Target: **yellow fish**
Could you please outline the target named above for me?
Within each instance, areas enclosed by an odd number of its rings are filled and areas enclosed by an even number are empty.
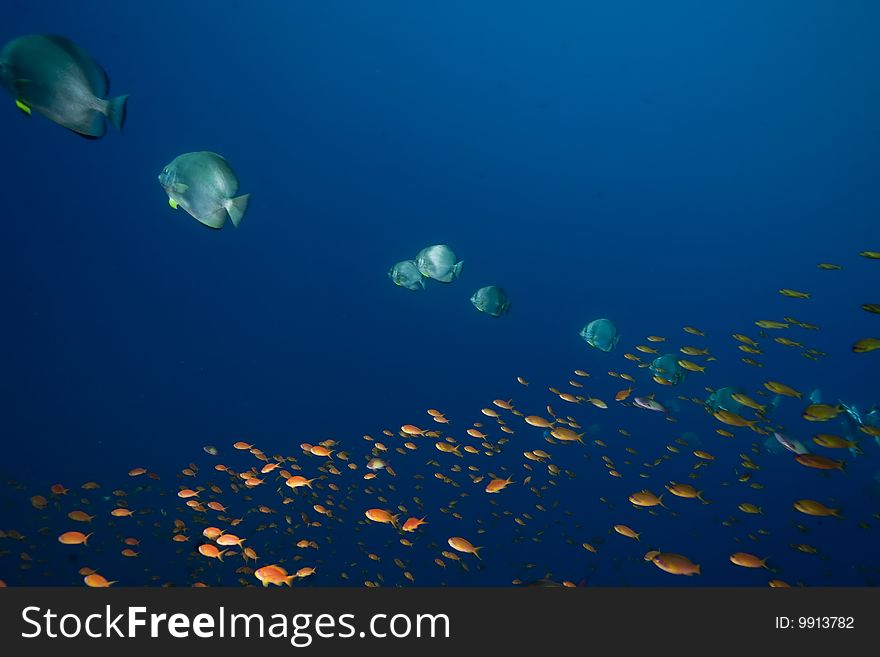
[[[835,435],[825,434],[819,434],[813,437],[813,442],[821,447],[830,448],[840,448],[853,449],[856,453],[861,454],[862,452],[856,441],[848,440]]]
[[[679,359],[677,362],[681,367],[687,370],[695,372],[704,372],[706,368],[690,361],[682,359]]]
[[[802,417],[809,421],[825,421],[833,419],[844,410],[840,405],[832,406],[825,404],[810,404],[803,412]]]
[[[814,500],[802,499],[794,502],[793,507],[802,513],[815,516],[833,516],[841,518],[839,510],[830,508],[821,503]]]
[[[763,514],[762,508],[750,503],[741,503],[738,508],[745,513],[754,514]]]
[[[751,421],[744,418],[739,415],[722,409],[713,411],[713,416],[720,421],[731,426],[752,428],[758,422],[755,420]]]
[[[806,299],[810,298],[810,294],[808,293],[786,288],[779,289],[779,293],[783,295],[791,298]]]
[[[742,393],[733,393],[731,396],[734,400],[743,405],[763,413],[765,412],[766,406],[759,404],[748,396]]]
[[[869,337],[858,340],[852,347],[852,351],[856,353],[866,353],[880,348],[880,338]]]
[[[764,383],[764,387],[772,392],[783,395],[792,397],[801,398],[802,394],[801,393],[786,385],[775,381],[769,381]]]

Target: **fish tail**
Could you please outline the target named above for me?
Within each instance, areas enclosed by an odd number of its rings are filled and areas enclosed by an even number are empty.
[[[463,261],[460,261],[454,265],[453,268],[453,277],[457,279],[460,275],[463,264]]]
[[[246,194],[229,200],[226,204],[226,209],[234,226],[238,227],[248,207],[250,194]]]
[[[295,573],[294,575],[290,575],[284,578],[284,582],[288,587],[292,587],[292,582],[296,577]]]
[[[128,95],[121,95],[108,99],[104,113],[107,118],[114,127],[122,133],[123,128],[127,115],[127,105]]]
[[[481,560],[479,553],[480,550],[483,549],[483,546],[479,546],[481,547],[476,547],[473,549],[473,553],[477,558]]]

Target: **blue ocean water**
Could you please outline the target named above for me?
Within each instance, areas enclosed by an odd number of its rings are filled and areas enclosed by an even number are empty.
[[[321,480],[317,494],[282,507],[275,474],[260,489],[221,496],[262,563],[318,567],[301,585],[406,584],[397,557],[420,585],[503,585],[545,577],[593,585],[766,585],[773,576],[795,585],[875,585],[879,580],[880,445],[858,432],[864,455],[814,447],[815,425],[799,418],[806,403],[784,397],[771,420],[817,453],[846,460],[846,472],[818,472],[762,448],[767,437],[737,428],[728,439],[702,407],[675,396],[706,398],[706,387],[741,386],[755,396],[768,379],[864,408],[880,402],[876,353],[853,354],[854,340],[879,334],[878,318],[858,306],[880,302],[878,263],[857,254],[880,249],[877,232],[880,116],[876,3],[618,2],[157,2],[7,2],[0,40],[33,33],[63,33],[93,55],[109,73],[112,93],[131,93],[126,130],[91,142],[2,102],[6,234],[0,245],[3,450],[0,528],[22,532],[24,540],[0,539],[0,579],[11,585],[81,585],[80,567],[91,567],[121,584],[236,584],[240,558],[220,564],[195,554],[202,526],[174,494],[181,485],[229,485],[201,446],[218,445],[220,461],[239,472],[262,463],[231,446],[242,439],[271,454],[293,455],[312,478],[322,463],[298,446],[333,438],[360,468]],[[169,204],[156,176],[177,154],[213,150],[229,159],[252,202],[240,227],[211,231]],[[675,388],[661,387],[623,356],[649,335],[665,336],[661,347],[706,346],[717,359]],[[450,245],[465,264],[460,279],[415,293],[394,286],[385,274],[391,265],[437,242]],[[571,413],[588,432],[585,445],[550,445],[518,416],[502,415],[516,433],[506,437],[479,411],[507,398],[526,414]],[[441,454],[423,437],[416,452],[398,455],[398,427],[409,422],[479,446],[464,433],[477,421],[493,442],[510,439],[495,456]],[[363,510],[400,504],[428,520],[405,547],[391,527],[365,524]],[[646,487],[659,494],[670,480],[694,483],[712,504],[664,496],[671,511],[634,509],[626,497]],[[816,361],[760,335],[755,320],[790,317],[818,325],[818,332],[791,327],[784,335],[828,354]],[[606,375],[609,370],[636,376],[635,393],[678,405],[674,421],[612,400],[626,382]],[[588,348],[577,332],[596,317],[611,317],[621,332],[620,346],[610,355]],[[497,319],[478,313],[467,300],[478,287],[501,284],[513,300],[509,314]],[[642,559],[649,548],[682,554],[702,565],[700,577],[672,577]],[[364,481],[365,433],[385,442],[397,477]],[[88,548],[58,545],[57,533],[78,528],[65,515],[75,508],[98,511]],[[576,367],[590,372],[581,391],[609,402],[608,410],[562,402],[546,388],[566,389]],[[434,565],[450,536],[464,536],[484,550],[445,567]],[[492,497],[468,478],[468,465],[514,478],[517,484]],[[299,515],[330,496],[348,508],[317,527],[303,527]],[[762,343],[761,369],[743,364],[731,333],[746,333]],[[804,517],[790,505],[805,497],[843,510],[844,519]],[[738,568],[727,559],[736,550],[767,557],[774,572]],[[551,475],[521,452],[541,448],[574,477]],[[112,519],[113,489],[125,489],[136,517]],[[192,539],[185,546],[169,541],[173,519],[185,519]],[[759,464],[749,484],[738,482],[743,452]],[[136,560],[119,556],[125,535],[142,541]],[[693,448],[711,451],[717,460],[694,472]],[[638,542],[610,532],[619,522],[642,533]],[[40,493],[51,499],[44,513],[32,508],[27,498]],[[127,477],[136,466],[160,475],[159,481]],[[427,408],[442,409],[451,424],[434,426]],[[778,288],[809,291],[809,300],[785,298]],[[691,446],[676,455],[665,448],[684,436]],[[305,553],[292,545],[302,537],[321,544]],[[601,455],[611,458],[623,477],[609,477]],[[765,511],[753,517],[736,509],[745,501]],[[55,482],[71,488],[66,497],[48,495]],[[194,480],[179,473],[192,462],[200,469]],[[841,264],[841,272],[816,269],[819,261]],[[814,545],[817,555],[794,550],[791,544]],[[706,338],[685,334],[684,325],[700,327]],[[540,498],[521,483],[531,473]],[[81,491],[85,481],[100,482],[100,491]],[[277,514],[247,513],[263,503]],[[435,479],[440,469],[460,487]]]

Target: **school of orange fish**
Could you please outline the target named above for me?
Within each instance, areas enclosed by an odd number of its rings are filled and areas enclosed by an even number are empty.
[[[733,395],[748,415],[713,407],[698,397],[676,396],[707,410],[719,440],[711,446],[694,445],[681,436],[662,442],[632,435],[624,427],[602,436],[588,436],[583,424],[614,404],[632,408],[633,413],[657,412],[676,431],[676,415],[654,399],[658,390],[670,390],[669,382],[653,374],[639,354],[657,355],[657,345],[701,361],[678,359],[680,367],[708,378],[716,358],[706,346],[677,345],[663,336],[651,335],[622,356],[633,372],[608,371],[608,378],[578,368],[564,386],[548,386],[552,403],[535,404],[534,393],[541,386],[520,376],[510,385],[530,400],[520,405],[515,394],[487,401],[476,421],[466,422],[435,408],[395,429],[355,438],[301,442],[296,454],[268,453],[245,439],[223,448],[203,446],[210,463],[204,468],[192,462],[176,473],[177,488],[160,488],[166,475],[138,465],[128,472],[136,490],[114,489],[109,510],[94,511],[103,492],[98,482],[57,483],[37,492],[18,482],[8,482],[36,511],[43,526],[32,536],[10,528],[0,530],[0,576],[18,556],[18,568],[29,570],[40,564],[41,541],[52,540],[70,547],[90,566],[76,568],[85,586],[141,585],[119,579],[102,566],[97,544],[135,560],[141,555],[139,535],[147,531],[174,545],[174,553],[190,561],[193,586],[205,586],[212,568],[236,573],[242,586],[294,585],[331,568],[340,583],[369,586],[414,584],[423,564],[466,571],[509,552],[529,553],[518,545],[549,539],[545,517],[558,509],[561,500],[552,493],[562,480],[577,478],[576,465],[592,461],[591,477],[612,477],[633,482],[626,503],[645,513],[684,516],[712,504],[711,487],[731,485],[719,477],[698,486],[703,471],[711,471],[719,451],[740,453],[734,481],[749,490],[759,490],[763,440],[785,430],[798,435],[814,434],[809,448],[790,449],[790,467],[816,470],[816,488],[812,496],[777,500],[799,515],[827,518],[869,529],[871,518],[848,518],[833,503],[835,477],[844,477],[847,458],[880,442],[880,428],[865,424],[858,428],[866,437],[858,442],[814,429],[843,413],[842,405],[811,402],[795,386],[768,377],[761,390]],[[591,528],[585,503],[565,512],[571,523],[563,533],[564,542],[588,555],[616,548],[615,541],[634,540],[650,547],[643,559],[670,575],[695,576],[718,564],[696,563],[686,555],[687,540],[667,552],[631,522]],[[752,332],[732,335],[746,365],[765,367],[756,359],[775,343],[818,361],[827,354],[781,334],[790,329],[813,331],[820,327],[788,317],[756,320]],[[773,574],[784,572],[785,554],[757,554],[732,543],[729,554],[718,557],[744,569],[772,569]],[[764,399],[772,392],[785,403],[800,404],[804,428],[775,425]],[[319,557],[337,542],[356,542],[364,560],[339,563]],[[137,507],[137,491],[155,488],[172,501],[170,511]],[[670,459],[689,459],[693,484],[668,480],[661,470]],[[719,509],[719,524],[736,525],[730,514],[762,515],[761,505],[744,501],[734,509]],[[489,529],[500,523],[514,523],[514,543],[490,545]],[[547,575],[535,582],[574,587],[576,577],[555,579],[552,564],[524,564]],[[432,532],[432,518],[439,513],[456,520],[461,530],[440,536]],[[533,497],[526,508],[509,508],[501,501],[515,485]],[[880,337],[857,338],[849,348],[857,354],[880,349]],[[416,474],[403,480],[391,464],[419,460]],[[426,508],[421,497],[430,486],[431,498],[445,494],[450,500],[438,508]],[[699,328],[683,327],[689,344],[708,338]],[[608,454],[610,444],[625,445],[626,458],[617,461]],[[780,295],[807,301],[811,294],[783,287]],[[381,566],[395,544],[394,574]],[[501,465],[501,453],[517,454],[517,466]],[[776,576],[768,578],[769,586],[787,587],[790,583]],[[768,530],[760,528],[745,537],[757,543]],[[810,544],[793,544],[796,552],[816,552]],[[880,305],[864,304],[862,310],[880,315]],[[842,266],[821,262],[819,269],[836,272]],[[880,253],[864,251],[861,257],[880,261]],[[825,524],[822,531],[840,532],[836,524]],[[8,549],[9,541],[18,541],[25,549]],[[512,584],[528,583],[516,576]]]

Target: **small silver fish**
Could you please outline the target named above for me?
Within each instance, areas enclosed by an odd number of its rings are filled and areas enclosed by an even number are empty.
[[[471,303],[479,310],[494,317],[498,317],[508,312],[510,306],[510,302],[503,288],[493,285],[481,288],[474,293],[470,299]]]
[[[807,454],[808,450],[799,441],[789,438],[783,434],[774,431],[774,436],[779,443],[789,451],[795,454]]]
[[[641,408],[652,411],[665,413],[667,410],[663,405],[651,398],[647,397],[635,397],[633,401],[635,405]]]
[[[389,278],[398,286],[411,290],[421,290],[425,288],[425,278],[420,271],[413,260],[407,260],[396,263],[388,272]]]
[[[416,256],[415,263],[422,275],[444,283],[450,283],[460,276],[463,261],[456,262],[456,254],[446,245],[440,244],[424,248]]]

